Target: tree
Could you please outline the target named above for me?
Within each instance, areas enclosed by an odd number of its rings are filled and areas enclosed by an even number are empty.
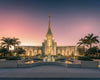
[[[85,45],[83,46],[87,45],[86,40],[85,38],[81,38],[77,44],[78,44],[78,47],[82,45]]]
[[[2,53],[2,56],[6,56],[6,55],[11,53],[7,48],[3,47],[0,49],[0,53]]]
[[[99,43],[98,37],[99,38],[98,36],[94,36],[94,34],[92,33],[90,34],[89,34],[83,38],[81,38],[77,44],[79,45],[77,46],[83,45],[88,47],[88,45],[90,49],[92,46],[92,44],[96,44]]]
[[[98,53],[100,53],[100,49],[98,49]]]
[[[98,47],[96,46],[91,48],[90,48],[86,51],[86,55],[89,55],[87,56],[92,55],[98,55]]]
[[[83,47],[78,47],[78,49],[77,49],[79,53],[79,55],[85,55],[85,48]]]
[[[15,51],[18,55],[21,54],[25,54],[26,51],[22,48],[19,47],[15,49]]]
[[[85,35],[86,44],[90,46],[91,49],[92,45],[92,44],[96,44],[99,43],[99,39],[98,41],[99,36],[94,36],[94,34],[92,32],[90,35],[89,33],[86,37]]]
[[[3,41],[1,43],[2,47],[5,47],[9,50],[10,47],[13,46],[14,46],[14,50],[15,50],[15,46],[20,44],[21,43],[18,38],[8,38],[4,37],[0,40]]]
[[[12,43],[12,39],[10,38],[2,37],[1,42],[2,40],[1,45],[2,47],[6,47],[9,51],[10,46],[11,48]]]
[[[12,45],[14,46],[14,50],[15,50],[15,46],[20,44],[21,43],[18,38],[14,38],[10,39],[12,40]]]
[[[85,38],[81,38],[77,44],[78,44],[78,51],[80,55],[85,55],[85,47],[87,46],[88,47],[87,43]],[[83,45],[83,47],[79,47],[82,45]]]

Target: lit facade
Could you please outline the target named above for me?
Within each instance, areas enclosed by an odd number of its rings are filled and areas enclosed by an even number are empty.
[[[24,50],[25,48],[26,54],[26,56],[34,56],[39,54],[44,55],[49,55],[47,54],[55,55],[60,54],[64,56],[69,56],[73,55],[77,56],[78,54],[77,47],[75,46],[57,46],[57,44],[54,40],[53,38],[53,34],[51,28],[50,17],[49,15],[49,19],[48,30],[46,36],[46,40],[44,40],[44,43],[43,41],[42,46],[21,46]]]

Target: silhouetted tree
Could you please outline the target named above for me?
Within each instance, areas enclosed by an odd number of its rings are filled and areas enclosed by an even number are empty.
[[[85,36],[85,38],[87,45],[89,45],[91,49],[92,45],[92,44],[96,44],[99,43],[99,39],[98,41],[99,36],[94,36],[94,34],[92,33],[90,34],[87,35],[89,36]]]
[[[15,46],[20,44],[21,43],[18,38],[10,38],[6,37],[8,38],[4,37],[0,40],[2,41],[1,44],[2,47],[5,47],[9,50],[10,47],[13,46],[14,46],[14,50],[15,50]]]
[[[12,39],[10,38],[2,37],[1,42],[2,40],[1,45],[2,47],[6,47],[9,51],[10,46],[11,48],[12,43]]]
[[[2,53],[2,56],[6,56],[8,53],[10,56],[10,52],[11,53],[7,48],[3,47],[1,48],[0,49],[0,53]]]
[[[81,38],[77,44],[78,44],[78,47],[82,45],[85,46],[87,46],[87,43],[85,38]]]
[[[90,34],[89,34],[83,38],[81,38],[77,44],[79,45],[77,46],[84,45],[88,47],[88,45],[90,49],[92,46],[92,44],[96,44],[99,43],[98,37],[99,38],[98,36],[94,36],[94,34],[92,33]]]
[[[14,38],[10,39],[13,40],[11,42],[13,47],[14,45],[14,49],[15,51],[15,46],[20,44],[21,43],[18,38]]]
[[[21,54],[25,54],[26,51],[22,48],[19,47],[15,49],[15,51],[18,55]]]
[[[95,47],[89,48],[86,52],[86,54],[87,56],[92,55],[96,55],[97,57],[98,53],[98,49],[99,50],[97,46]]]

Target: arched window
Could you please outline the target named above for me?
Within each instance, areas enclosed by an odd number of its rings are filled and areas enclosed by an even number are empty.
[[[64,55],[64,49],[62,49],[62,55]]]
[[[67,51],[67,55],[69,55],[69,51]]]
[[[34,50],[34,52],[37,52],[37,50]]]
[[[37,50],[35,48],[34,52],[36,56],[37,53]]]
[[[32,51],[29,52],[30,56],[32,55]]]
[[[57,53],[60,53],[60,50],[58,48]]]
[[[74,55],[74,51],[72,51],[71,54],[72,58]]]
[[[40,54],[42,54],[42,51],[40,50],[37,52]]]

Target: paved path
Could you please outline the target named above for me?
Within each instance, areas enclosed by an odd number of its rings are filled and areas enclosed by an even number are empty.
[[[39,77],[37,78],[41,77],[39,78],[44,77],[56,77],[71,78],[100,78],[100,69],[88,69],[74,68],[68,68],[61,66],[37,66],[39,67],[27,68],[17,68],[13,69],[15,68],[11,69],[0,69],[0,77],[22,77],[27,78],[25,77],[29,78],[30,76],[30,78]]]

